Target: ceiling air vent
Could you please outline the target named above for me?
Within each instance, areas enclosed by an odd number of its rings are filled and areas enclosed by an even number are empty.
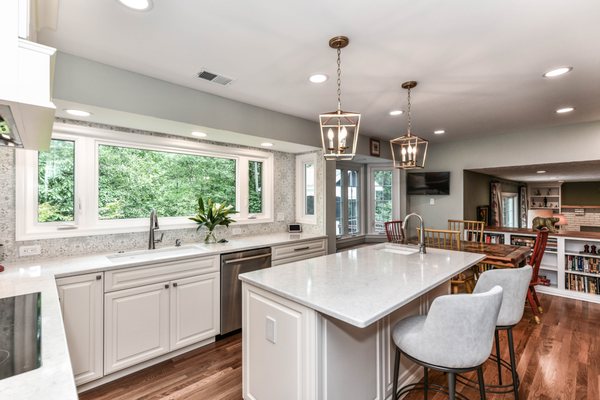
[[[219,84],[224,86],[227,85],[233,81],[233,79],[228,77],[210,72],[205,70],[201,70],[197,75],[197,77],[211,82],[214,83]]]

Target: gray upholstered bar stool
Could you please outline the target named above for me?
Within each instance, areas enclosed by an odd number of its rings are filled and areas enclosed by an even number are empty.
[[[498,285],[485,293],[440,296],[434,300],[427,316],[413,316],[399,321],[393,329],[392,335],[396,346],[393,386],[393,400],[411,390],[423,389],[426,399],[430,386],[428,380],[428,369],[446,372],[448,379],[448,393],[451,400],[456,399],[455,384],[456,374],[476,370],[479,380],[481,398],[485,400],[485,387],[483,377],[482,365],[489,357],[492,349],[494,330],[502,301],[502,288]],[[397,391],[400,360],[402,354],[414,362],[424,367],[424,383],[407,385]],[[443,388],[432,385],[431,390],[445,392]]]
[[[532,267],[528,265],[517,269],[499,269],[486,271],[480,276],[473,293],[481,293],[489,291],[492,287],[499,286],[503,287],[503,300],[495,330],[495,344],[496,354],[489,357],[497,363],[498,375],[498,385],[487,385],[486,390],[491,393],[507,393],[514,392],[514,398],[518,399],[519,378],[516,369],[516,365],[513,338],[512,329],[522,318],[528,289],[531,279],[532,273]],[[510,359],[510,363],[508,363],[500,357],[499,331],[505,330],[507,334]],[[502,379],[502,366],[511,371],[512,381],[510,384],[503,384]],[[464,383],[466,378],[460,376],[459,380]]]

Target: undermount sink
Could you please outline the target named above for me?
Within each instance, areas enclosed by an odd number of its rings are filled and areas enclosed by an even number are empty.
[[[123,262],[142,261],[173,257],[175,257],[198,254],[207,251],[207,250],[197,245],[185,245],[187,246],[173,247],[151,250],[143,250],[123,252],[116,253],[108,256],[107,257],[110,261],[119,263]]]
[[[386,243],[376,250],[378,250],[396,254],[404,255],[408,255],[418,253],[419,249],[416,247],[410,246],[391,243]]]

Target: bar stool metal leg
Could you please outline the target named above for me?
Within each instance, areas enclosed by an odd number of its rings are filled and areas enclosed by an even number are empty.
[[[507,330],[508,341],[510,357],[511,370],[512,376],[514,395],[515,400],[519,400],[518,392],[519,380],[517,372],[517,368],[515,358],[512,327],[509,327]]]
[[[449,399],[451,400],[455,400],[455,386],[456,380],[455,373],[453,372],[449,372],[447,373],[448,385],[448,389]]]
[[[498,379],[499,385],[502,385],[502,370],[500,352],[499,334],[497,328],[495,331],[495,344],[497,361]]]
[[[480,399],[482,400],[486,400],[486,395],[484,379],[482,366],[481,366],[477,369],[478,381],[479,388],[480,394]]]
[[[399,372],[399,368],[400,362],[401,352],[398,347],[396,347],[395,356],[394,372],[393,379],[393,385],[392,400],[396,400],[397,396]]]
[[[429,383],[428,368],[426,367],[424,367],[424,389],[423,387],[424,393],[424,399],[426,400],[428,399]]]

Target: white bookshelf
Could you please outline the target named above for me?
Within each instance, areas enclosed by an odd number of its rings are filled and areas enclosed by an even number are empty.
[[[528,185],[528,205],[530,210],[550,210],[559,214],[561,206],[561,183],[537,183]]]

